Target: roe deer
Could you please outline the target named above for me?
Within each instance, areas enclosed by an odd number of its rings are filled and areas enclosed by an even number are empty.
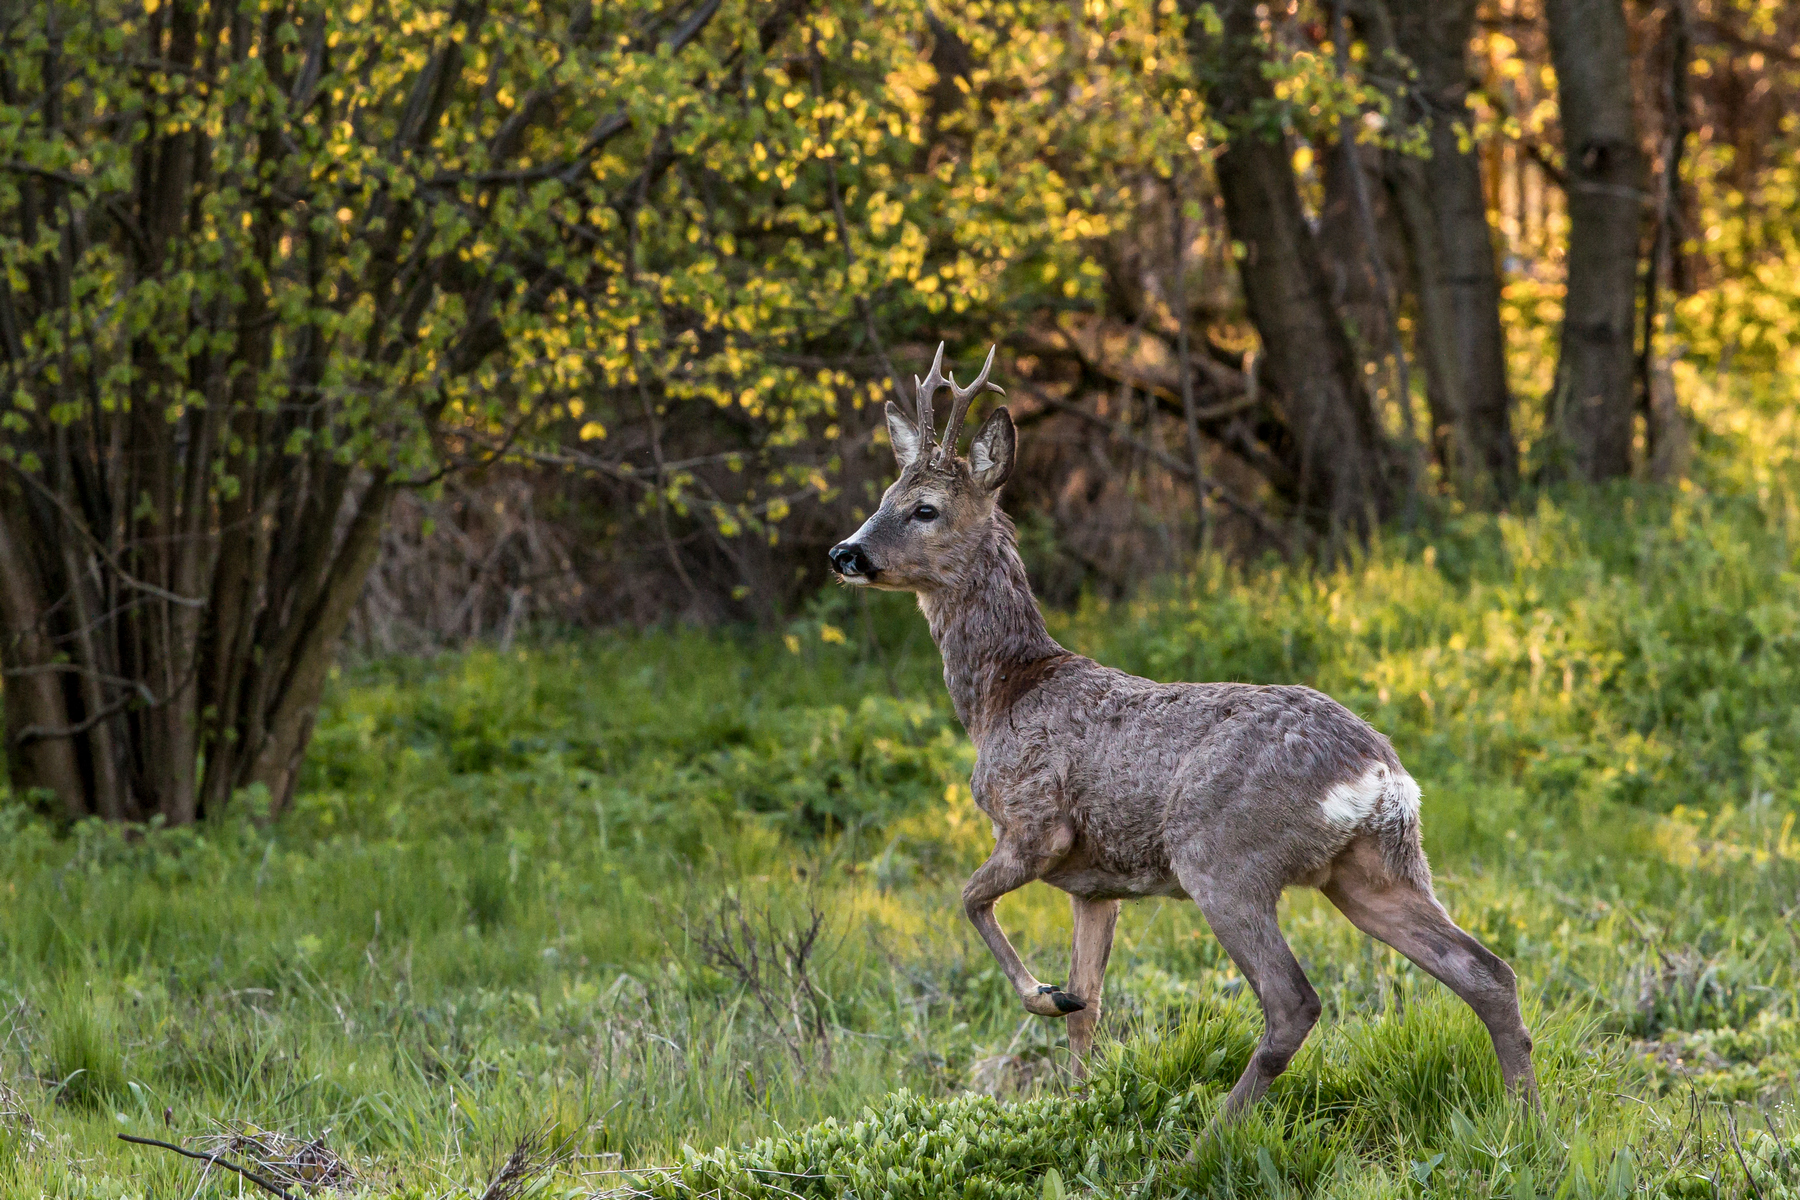
[[[1536,1098],[1531,1049],[1511,968],[1451,920],[1435,896],[1419,833],[1419,789],[1384,736],[1334,700],[1306,687],[1151,682],[1070,653],[1052,639],[1030,592],[1012,524],[996,502],[1015,462],[1015,430],[1007,409],[999,406],[975,432],[967,459],[956,455],[957,436],[972,399],[988,388],[994,353],[967,389],[942,375],[942,345],[926,380],[916,381],[916,422],[889,401],[885,417],[901,473],[864,526],[829,552],[833,569],[848,584],[915,593],[939,649],[954,709],[979,751],[971,783],[976,803],[992,820],[997,846],[963,889],[965,910],[1030,1013],[1067,1017],[1076,1072],[1085,1073],[1121,897],[1190,897],[1259,999],[1266,1025],[1260,1043],[1220,1111],[1229,1120],[1259,1099],[1296,1053],[1320,1015],[1321,1003],[1277,925],[1277,899],[1289,885],[1317,887],[1361,930],[1398,950],[1469,1003],[1487,1027],[1509,1090]],[[1037,879],[1071,894],[1074,923],[1072,962],[1066,987],[1043,984],[1024,965],[994,916],[995,900]],[[931,400],[945,386],[955,399],[941,443],[935,437]]]

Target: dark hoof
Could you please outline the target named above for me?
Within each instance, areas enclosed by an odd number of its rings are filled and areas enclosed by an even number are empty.
[[[1038,990],[1038,994],[1048,996],[1060,1013],[1068,1014],[1084,1010],[1087,1005],[1076,997],[1051,985],[1043,985]]]

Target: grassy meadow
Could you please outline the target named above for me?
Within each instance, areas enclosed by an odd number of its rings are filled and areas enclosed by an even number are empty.
[[[1325,1020],[1256,1116],[1223,1135],[1202,1135],[1260,1029],[1252,998],[1189,904],[1127,905],[1108,983],[1103,1064],[1086,1088],[1067,1083],[1059,1024],[1023,1014],[957,907],[958,886],[989,844],[965,783],[973,755],[950,712],[922,621],[904,599],[830,594],[783,632],[608,634],[419,660],[346,664],[334,682],[295,807],[271,824],[247,795],[229,819],[189,831],[63,827],[0,790],[0,1196],[117,1197],[250,1195],[240,1178],[115,1134],[231,1146],[249,1164],[280,1135],[322,1147],[313,1180],[372,1195],[1065,1197],[1800,1196],[1800,1123],[1790,1107],[1800,1066],[1800,828],[1800,543],[1792,397],[1689,380],[1702,428],[1692,483],[1529,498],[1510,516],[1446,516],[1338,570],[1208,565],[1121,602],[1051,616],[1058,637],[1102,660],[1159,678],[1310,682],[1389,732],[1425,791],[1426,843],[1450,911],[1519,970],[1546,1095],[1536,1115],[1504,1099],[1485,1033],[1449,994],[1306,893],[1288,898],[1283,923],[1326,1004]],[[1066,899],[1039,884],[1001,902],[1000,916],[1042,978],[1061,979],[1069,929]],[[531,1163],[496,1176],[523,1137]]]

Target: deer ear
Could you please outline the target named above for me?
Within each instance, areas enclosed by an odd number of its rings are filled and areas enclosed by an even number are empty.
[[[1016,441],[1015,428],[1007,408],[1003,406],[995,409],[977,431],[972,442],[969,460],[972,475],[976,483],[990,491],[998,489],[1009,478],[1015,461]]]
[[[917,426],[891,399],[885,407],[887,425],[891,442],[899,468],[903,471],[917,458],[921,447],[921,434]]]

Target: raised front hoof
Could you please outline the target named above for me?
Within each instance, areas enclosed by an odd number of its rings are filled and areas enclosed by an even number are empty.
[[[1034,1014],[1051,1017],[1061,1017],[1086,1009],[1085,1003],[1076,997],[1052,985],[1041,985],[1035,993],[1024,998],[1024,1004],[1028,1011]]]

